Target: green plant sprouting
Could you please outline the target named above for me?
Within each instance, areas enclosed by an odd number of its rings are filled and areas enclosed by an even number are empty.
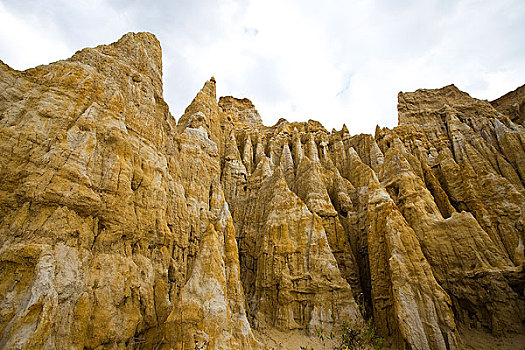
[[[341,333],[337,338],[331,331],[329,336],[325,336],[323,330],[316,328],[316,335],[321,341],[324,349],[326,349],[326,340],[328,339],[332,340],[336,339],[336,344],[333,348],[333,350],[383,350],[383,338],[377,335],[371,318],[367,320],[363,318],[359,318],[353,322],[344,321],[341,329]],[[362,302],[358,304],[358,309],[361,315],[364,315],[364,303]],[[308,349],[307,347],[301,346],[300,350],[313,350],[313,348]]]

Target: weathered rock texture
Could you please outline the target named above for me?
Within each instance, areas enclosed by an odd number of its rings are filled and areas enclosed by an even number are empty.
[[[506,94],[503,96],[491,102],[494,108],[500,112],[509,116],[512,121],[525,127],[525,84],[515,90]]]
[[[263,349],[251,329],[295,330],[311,336],[318,330],[338,332],[340,324],[371,317],[378,332],[395,349],[461,349],[465,343],[460,330],[472,328],[497,335],[525,332],[524,224],[525,220],[525,133],[521,111],[523,95],[519,90],[491,103],[474,99],[454,86],[399,94],[399,126],[392,130],[378,128],[375,135],[350,136],[347,130],[327,132],[319,122],[291,123],[283,119],[270,128],[265,126],[250,100],[227,97],[216,99],[214,78],[207,82],[176,123],[162,97],[161,47],[153,34],[128,34],[114,44],[78,51],[72,58],[22,72],[0,65],[0,349],[192,349],[196,346],[212,349]]]

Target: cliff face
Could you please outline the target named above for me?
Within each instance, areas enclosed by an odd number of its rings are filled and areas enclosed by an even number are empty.
[[[508,93],[501,97],[489,103],[493,104],[493,107],[503,114],[508,115],[511,120],[515,123],[520,125],[525,126],[525,85],[522,86],[513,91]]]
[[[306,337],[320,329],[337,332],[342,323],[372,318],[377,331],[396,349],[460,349],[465,343],[461,330],[475,329],[494,334],[525,333],[524,221],[525,217],[525,131],[517,116],[500,114],[490,103],[471,98],[453,86],[399,94],[399,127],[378,129],[375,135],[350,136],[347,130],[327,132],[319,122],[291,123],[284,120],[266,128],[250,100],[224,97],[217,101],[214,78],[207,82],[176,123],[163,99],[161,49],[153,34],[130,34],[113,44],[79,51],[72,58],[22,72],[0,65],[0,349],[110,349],[194,348],[196,344],[212,349],[256,349],[264,347],[251,330],[299,331]]]

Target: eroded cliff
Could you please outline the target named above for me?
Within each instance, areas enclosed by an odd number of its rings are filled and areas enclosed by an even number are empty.
[[[327,132],[319,122],[291,123],[283,119],[271,127],[265,126],[250,100],[216,96],[214,78],[207,82],[177,122],[163,100],[161,48],[153,34],[131,32],[114,44],[80,50],[72,58],[20,72],[0,64],[0,347],[8,349],[175,349],[200,347],[212,349],[257,349],[265,346],[253,331],[276,330],[314,336],[318,330],[338,333],[342,324],[370,318],[387,345],[397,349],[462,349],[469,343],[461,334],[471,329],[498,336],[525,333],[524,221],[525,217],[525,131],[520,118],[501,107],[499,113],[489,102],[477,100],[453,86],[399,94],[399,127],[378,129],[375,135],[349,135],[347,130]],[[516,103],[492,103],[497,107]]]

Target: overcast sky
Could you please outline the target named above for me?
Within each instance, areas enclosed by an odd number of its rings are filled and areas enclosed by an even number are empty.
[[[178,118],[208,78],[216,76],[218,94],[249,98],[256,105],[266,125],[273,125],[281,116],[293,121],[313,119],[321,121],[329,131],[333,127],[340,129],[345,122],[352,133],[373,133],[376,124],[391,127],[397,124],[397,92],[424,88],[436,88],[453,83],[473,97],[492,100],[525,83],[525,0],[468,0],[460,1],[438,0],[315,1],[305,0],[218,1],[118,0],[0,0],[0,59],[12,67],[21,70],[69,57],[81,48],[114,42],[127,32],[150,31],[157,36],[163,47],[165,98],[173,115]]]

